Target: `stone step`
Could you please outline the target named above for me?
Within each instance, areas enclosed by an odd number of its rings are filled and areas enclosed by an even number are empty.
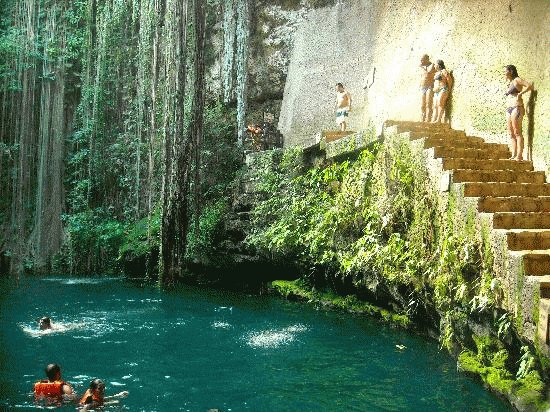
[[[411,133],[414,138],[418,138],[422,137],[438,135],[448,137],[458,136],[465,137],[466,135],[464,131],[450,129],[438,128],[424,128],[420,127],[414,128],[406,126],[395,125],[397,126],[392,126],[397,133]]]
[[[524,250],[533,250],[550,249],[550,230],[527,230],[523,231],[513,231],[507,232],[507,238],[508,248],[515,251]]]
[[[412,140],[429,137],[436,138],[444,139],[448,141],[456,139],[468,139],[464,131],[448,130],[411,130],[397,126],[398,133],[402,133],[407,135]],[[479,141],[476,137],[475,141]],[[483,141],[483,139],[480,140]]]
[[[528,171],[496,170],[483,170],[461,169],[457,169],[453,171],[453,182],[492,182],[515,183],[528,183],[541,184],[545,183],[545,173],[541,171],[532,172]]]
[[[326,143],[334,141],[349,135],[355,133],[355,131],[322,131],[321,134],[322,138],[324,138]]]
[[[496,229],[550,229],[550,212],[506,212],[508,213],[498,212],[493,215],[493,227]]]
[[[540,344],[545,345],[542,348],[544,352],[548,352],[548,346],[550,343],[550,299],[541,297],[539,304],[539,309],[538,330],[537,332]]]
[[[495,197],[520,196],[532,197],[545,196],[550,196],[550,184],[509,183],[491,182],[468,182],[464,184],[464,196],[469,197],[484,197],[488,196]]]
[[[500,146],[484,146],[481,148],[459,148],[438,146],[440,147],[434,147],[434,158],[454,158],[477,159],[508,159],[510,156],[509,148],[504,145]]]
[[[491,213],[500,212],[550,212],[550,197],[484,197],[479,199],[478,204],[478,211]]]
[[[439,146],[442,147],[470,148],[483,148],[486,143],[482,141],[478,141],[474,140],[468,137],[458,138],[450,137],[452,138],[442,138],[437,135],[430,137],[424,137],[424,148],[430,148]]]
[[[389,120],[384,121],[384,127],[399,126],[412,128],[433,129],[450,129],[450,124],[442,123],[419,122],[415,121],[390,120]]]
[[[531,161],[523,161],[507,160],[503,159],[499,160],[489,160],[467,159],[455,159],[443,158],[443,170],[461,169],[482,170],[504,170],[527,171],[533,171],[533,165]]]
[[[534,250],[530,251],[512,251],[509,253],[516,254],[522,256],[523,262],[524,274],[527,276],[550,276],[550,250]]]
[[[545,276],[540,276],[536,277],[540,287],[540,297],[546,299],[550,298],[550,275],[543,275]]]

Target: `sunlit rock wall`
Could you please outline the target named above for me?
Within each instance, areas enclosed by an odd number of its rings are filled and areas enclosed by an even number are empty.
[[[537,92],[532,98],[532,128],[528,131],[529,115],[524,121],[526,139],[531,134],[534,159],[540,168],[550,161],[550,38],[548,28],[550,24],[550,0],[347,0],[330,7],[311,11],[297,31],[288,71],[279,124],[287,145],[303,145],[313,141],[316,131],[334,127],[334,83],[342,80],[354,97],[354,110],[350,117],[350,128],[360,129],[372,126],[379,128],[383,120],[390,118],[415,120],[419,118],[418,67],[420,55],[428,53],[432,60],[442,59],[455,78],[455,87],[452,98],[451,126],[492,140],[507,142],[504,113],[506,84],[503,67],[508,64],[516,64],[521,77],[533,82]],[[525,96],[526,105],[530,97]]]

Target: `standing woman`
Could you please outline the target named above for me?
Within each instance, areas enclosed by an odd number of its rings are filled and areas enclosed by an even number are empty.
[[[506,113],[507,125],[511,140],[511,148],[512,156],[511,158],[519,161],[523,160],[523,156],[524,140],[522,134],[522,121],[525,111],[522,95],[528,91],[532,90],[532,84],[520,78],[515,65],[509,65],[505,67],[505,75],[509,83],[508,89],[506,93],[507,99],[507,106]]]
[[[433,123],[442,122],[446,103],[453,86],[453,81],[451,75],[447,70],[443,61],[438,59],[435,66],[437,71],[434,77],[434,113],[432,121]]]

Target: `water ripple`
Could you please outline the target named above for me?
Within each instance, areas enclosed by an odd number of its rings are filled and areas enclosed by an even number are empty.
[[[277,348],[281,346],[290,344],[296,340],[296,334],[307,331],[307,327],[301,324],[297,324],[281,329],[271,329],[249,333],[246,338],[246,343],[253,348]]]

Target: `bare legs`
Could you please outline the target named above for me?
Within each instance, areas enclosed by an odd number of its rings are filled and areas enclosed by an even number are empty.
[[[440,91],[440,92],[436,94],[434,108],[434,113],[432,121],[434,123],[442,122],[443,121],[443,117],[445,110],[446,101],[447,101],[449,94],[447,91]]]
[[[346,131],[346,127],[347,127],[346,121],[344,121],[340,123],[340,129],[342,132]]]
[[[428,122],[430,121],[432,116],[433,98],[433,93],[432,89],[428,89],[426,92],[422,91],[421,110],[421,121],[424,122]]]
[[[507,121],[507,125],[510,136],[511,142],[510,147],[512,154],[511,159],[515,159],[519,161],[523,160],[524,139],[522,135],[522,131],[523,107],[517,107],[510,113],[506,113]]]

